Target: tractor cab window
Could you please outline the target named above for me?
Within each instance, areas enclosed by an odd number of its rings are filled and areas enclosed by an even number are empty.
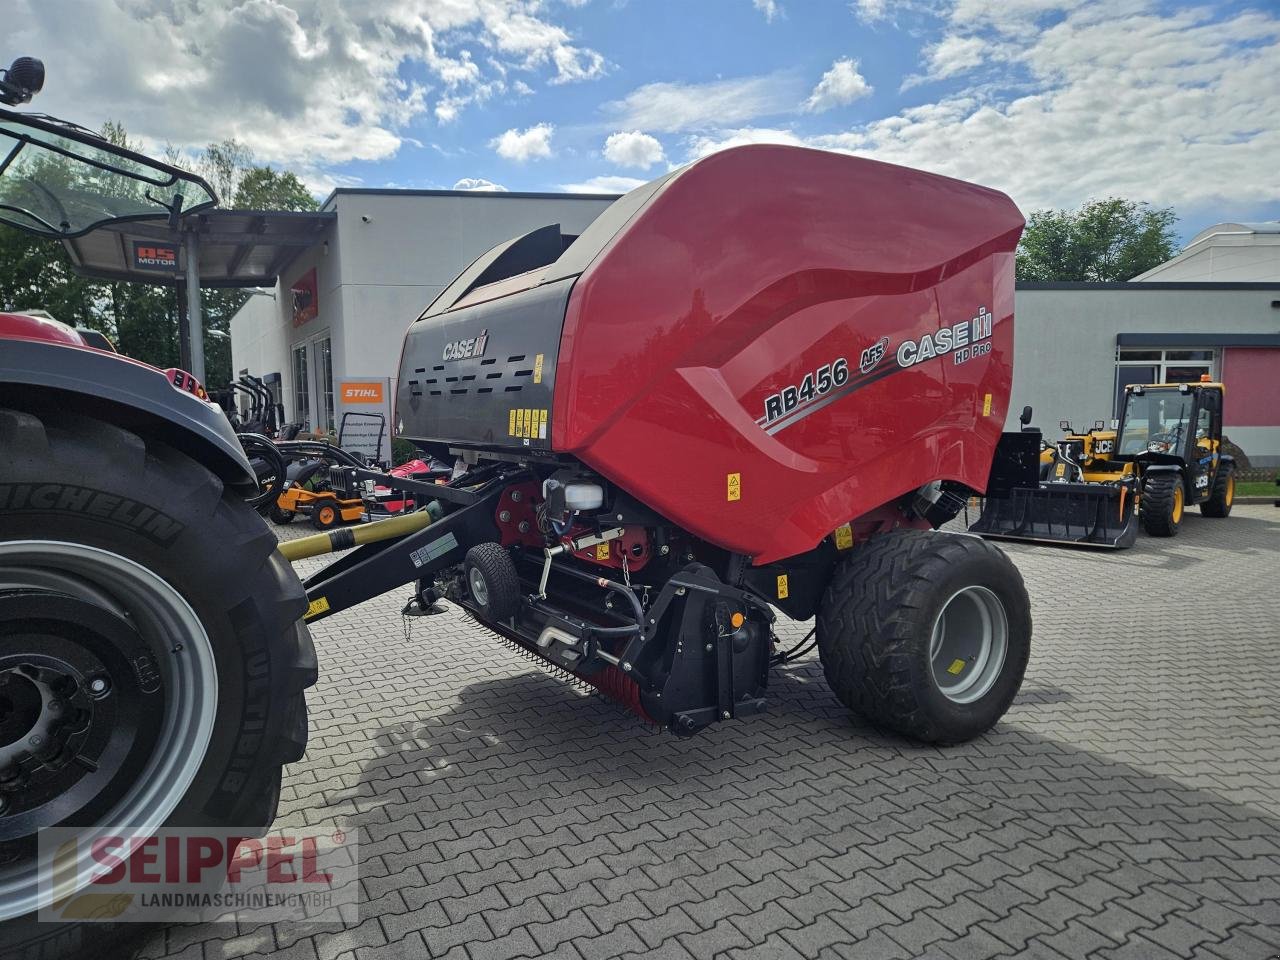
[[[1191,425],[1194,397],[1191,393],[1184,394],[1175,389],[1161,390],[1149,389],[1139,393],[1130,391],[1127,395],[1120,435],[1117,439],[1118,452],[1122,455],[1136,455],[1148,452],[1177,454],[1184,448]]]

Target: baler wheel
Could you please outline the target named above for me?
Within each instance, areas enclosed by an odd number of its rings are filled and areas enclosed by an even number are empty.
[[[817,616],[818,648],[828,684],[842,704],[877,725],[925,742],[951,744],[967,741],[984,733],[1004,715],[1020,686],[1030,653],[1031,621],[1028,596],[1018,570],[996,546],[975,537],[903,529],[876,536],[858,546],[837,566]]]
[[[521,598],[519,577],[509,553],[499,544],[491,541],[474,545],[468,552],[465,559],[465,570],[467,586],[473,603],[485,618],[496,621],[507,621],[518,612]]]

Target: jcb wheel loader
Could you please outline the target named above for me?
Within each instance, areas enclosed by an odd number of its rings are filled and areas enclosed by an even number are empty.
[[[414,512],[281,545],[249,503],[265,495],[223,411],[146,365],[51,336],[32,323],[0,334],[0,672],[8,705],[0,733],[0,952],[98,954],[126,923],[37,924],[36,910],[51,903],[36,836],[47,826],[74,825],[85,851],[102,830],[182,825],[264,832],[274,818],[282,765],[300,757],[307,736],[304,690],[317,676],[307,625],[398,587],[412,590],[408,614],[435,615],[447,599],[501,639],[617,699],[643,718],[681,735],[765,710],[776,617],[816,618],[816,644],[833,694],[872,722],[924,741],[951,744],[983,734],[1012,703],[1030,656],[1030,603],[1018,571],[993,544],[936,531],[974,494],[1007,481],[993,469],[1012,381],[1014,252],[1024,220],[1006,196],[986,188],[868,160],[788,147],[754,146],[719,152],[628,193],[576,238],[553,225],[502,244],[477,259],[409,326],[397,382],[397,433],[455,467],[447,483],[420,482],[357,468],[333,468],[355,497],[369,480],[414,494]],[[119,218],[179,217],[214,202],[203,181],[49,119],[0,110],[0,152],[56,155],[56,183],[24,183],[43,163],[9,162],[0,219],[58,240]],[[286,559],[355,546],[301,584]],[[58,891],[64,902],[85,892],[93,865],[75,860]]]
[[[1041,483],[1033,489],[1012,488],[1006,496],[987,496],[980,517],[969,529],[988,538],[1052,542],[1118,548],[1133,546],[1139,526],[1152,537],[1176,536],[1188,507],[1199,504],[1204,517],[1228,517],[1234,498],[1234,458],[1222,452],[1223,383],[1207,382],[1129,386],[1117,429],[1109,432],[1101,421],[1084,433],[1076,433],[1065,420],[1066,435],[1054,445],[1046,445],[1041,456]]]

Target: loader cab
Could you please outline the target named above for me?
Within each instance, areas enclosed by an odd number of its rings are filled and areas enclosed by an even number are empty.
[[[1126,390],[1125,402],[1116,438],[1116,459],[1158,463],[1193,462],[1216,455],[1220,446],[1223,388],[1220,383],[1189,384],[1133,385]]]

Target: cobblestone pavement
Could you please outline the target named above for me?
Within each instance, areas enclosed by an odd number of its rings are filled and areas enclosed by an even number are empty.
[[[1037,633],[1022,694],[996,730],[970,745],[945,749],[916,746],[878,733],[852,718],[829,694],[815,657],[775,674],[767,716],[721,725],[689,741],[652,732],[613,705],[549,677],[453,612],[403,628],[399,592],[329,619],[314,630],[322,677],[309,698],[313,736],[306,758],[286,771],[280,823],[296,828],[358,823],[363,841],[361,921],[352,928],[184,926],[155,935],[146,955],[211,960],[261,953],[304,960],[382,960],[436,956],[475,960],[549,955],[577,960],[633,955],[654,958],[1097,958],[1268,960],[1280,949],[1280,509],[1242,505],[1224,522],[1189,516],[1179,537],[1112,554],[1027,545],[1006,546],[1028,582]],[[797,640],[808,627],[794,624],[785,635]]]

